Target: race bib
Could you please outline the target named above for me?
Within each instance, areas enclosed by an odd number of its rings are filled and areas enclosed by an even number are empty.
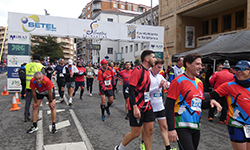
[[[246,138],[250,138],[250,125],[247,125],[243,126],[244,131]]]
[[[191,104],[191,108],[192,110],[201,112],[201,104],[202,100],[199,98],[193,98]]]
[[[162,97],[162,93],[160,92],[156,92],[158,93],[153,93],[153,99],[161,99]]]
[[[53,72],[49,70],[48,73],[52,73]]]
[[[61,73],[60,72],[59,77],[64,77],[64,75],[65,74]]]
[[[149,96],[149,92],[144,92],[144,96],[145,102],[148,102],[150,100]]]
[[[105,82],[104,80],[105,86],[107,86],[111,85],[111,80],[106,80]]]
[[[92,74],[92,72],[88,72],[87,75],[91,76]]]

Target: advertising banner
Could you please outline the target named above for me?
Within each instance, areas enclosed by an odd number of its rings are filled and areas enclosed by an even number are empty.
[[[19,90],[20,91],[22,89],[21,84],[21,82],[19,78],[8,78],[7,81],[7,85],[9,90]]]
[[[193,26],[186,26],[186,30],[185,43],[185,48],[195,48],[195,27]]]
[[[82,19],[65,18],[49,16],[41,15],[27,14],[8,12],[8,23],[9,25],[8,30],[12,32],[29,33],[33,35],[44,35],[68,37],[89,38],[94,39],[92,38],[103,39],[117,39],[129,41],[147,41],[154,42],[163,43],[164,39],[164,27],[149,26],[143,25],[139,25],[119,23],[108,22],[92,20]]]
[[[31,57],[27,55],[27,56],[12,55],[8,55],[7,58],[8,67],[22,67],[20,66],[24,63],[29,63],[31,60],[30,61]]]
[[[29,55],[30,51],[30,45],[26,44],[18,44],[8,43],[8,55]]]
[[[154,51],[163,51],[164,48],[163,43],[151,43],[150,41],[150,49]]]
[[[30,40],[31,42],[30,35],[31,34],[27,33],[11,32],[10,32],[8,32],[8,43],[19,44],[26,44],[30,45]]]
[[[6,77],[11,78],[19,78],[18,71],[20,67],[8,67],[8,76]]]

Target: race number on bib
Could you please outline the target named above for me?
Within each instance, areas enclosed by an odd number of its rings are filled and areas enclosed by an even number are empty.
[[[250,125],[245,125],[244,127],[243,125],[244,131],[246,138],[250,138]]]
[[[162,97],[162,93],[160,92],[156,92],[158,93],[153,93],[153,99],[161,99]]]
[[[92,74],[92,72],[88,72],[87,75],[91,76]]]
[[[105,82],[104,80],[105,86],[109,86],[111,84],[111,80],[106,80]]]
[[[59,77],[64,77],[64,75],[65,74],[61,73],[60,72]]]
[[[144,96],[145,102],[148,102],[150,100],[149,93],[150,92],[144,92]]]
[[[201,112],[201,104],[202,100],[199,98],[193,98],[191,104],[191,108],[192,110]]]

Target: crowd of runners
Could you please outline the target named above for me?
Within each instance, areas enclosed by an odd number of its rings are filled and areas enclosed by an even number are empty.
[[[32,127],[26,133],[32,133],[38,130],[37,123],[38,119],[38,109],[43,98],[47,97],[51,111],[52,127],[51,133],[56,133],[56,118],[55,95],[54,86],[51,80],[55,79],[58,87],[59,99],[62,104],[64,101],[64,92],[66,87],[68,91],[69,99],[67,99],[69,105],[73,105],[73,100],[76,93],[80,87],[80,99],[83,99],[84,90],[87,85],[87,93],[92,98],[93,85],[93,81],[97,80],[99,84],[100,106],[101,111],[100,119],[105,122],[105,114],[111,115],[110,107],[115,101],[115,90],[117,90],[117,84],[122,83],[124,102],[125,107],[124,112],[125,119],[129,120],[131,129],[117,146],[113,150],[125,150],[125,147],[134,139],[140,136],[141,140],[140,146],[141,150],[151,150],[152,144],[152,136],[154,129],[154,121],[157,119],[160,129],[161,136],[163,140],[166,150],[171,150],[170,142],[178,142],[179,150],[197,150],[200,137],[200,121],[202,109],[209,109],[208,121],[213,121],[214,116],[220,117],[220,123],[227,125],[228,131],[231,141],[232,146],[234,150],[250,150],[250,112],[248,108],[250,104],[250,62],[246,60],[241,60],[232,68],[228,60],[217,65],[217,71],[213,73],[209,67],[204,73],[204,68],[202,62],[202,55],[195,53],[191,53],[177,59],[177,65],[163,70],[164,60],[155,57],[154,52],[150,50],[144,50],[141,55],[141,64],[133,67],[131,62],[125,62],[122,67],[103,59],[98,67],[93,67],[92,62],[88,62],[84,67],[82,62],[65,61],[60,58],[57,66],[43,65],[39,62],[41,56],[34,54],[32,63],[23,64],[21,68],[26,71],[25,80],[22,79],[22,87],[27,89],[22,89],[22,98],[26,98],[24,121],[31,120],[29,109],[33,97]],[[167,94],[167,99],[163,99],[164,92]],[[26,92],[26,97],[23,96]]]

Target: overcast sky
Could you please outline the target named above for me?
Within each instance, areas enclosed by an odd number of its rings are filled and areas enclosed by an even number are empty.
[[[91,1],[92,0],[0,0],[0,26],[6,26],[7,24],[8,12],[12,12],[23,13],[31,14],[44,15],[45,13],[44,9],[46,9],[51,16],[55,16],[71,18],[77,18],[81,13],[81,11],[87,3]],[[123,0],[126,1],[131,2],[139,4],[143,4],[149,6],[151,5],[151,0]],[[152,0],[153,6],[153,7],[157,5],[158,5],[158,0]]]

